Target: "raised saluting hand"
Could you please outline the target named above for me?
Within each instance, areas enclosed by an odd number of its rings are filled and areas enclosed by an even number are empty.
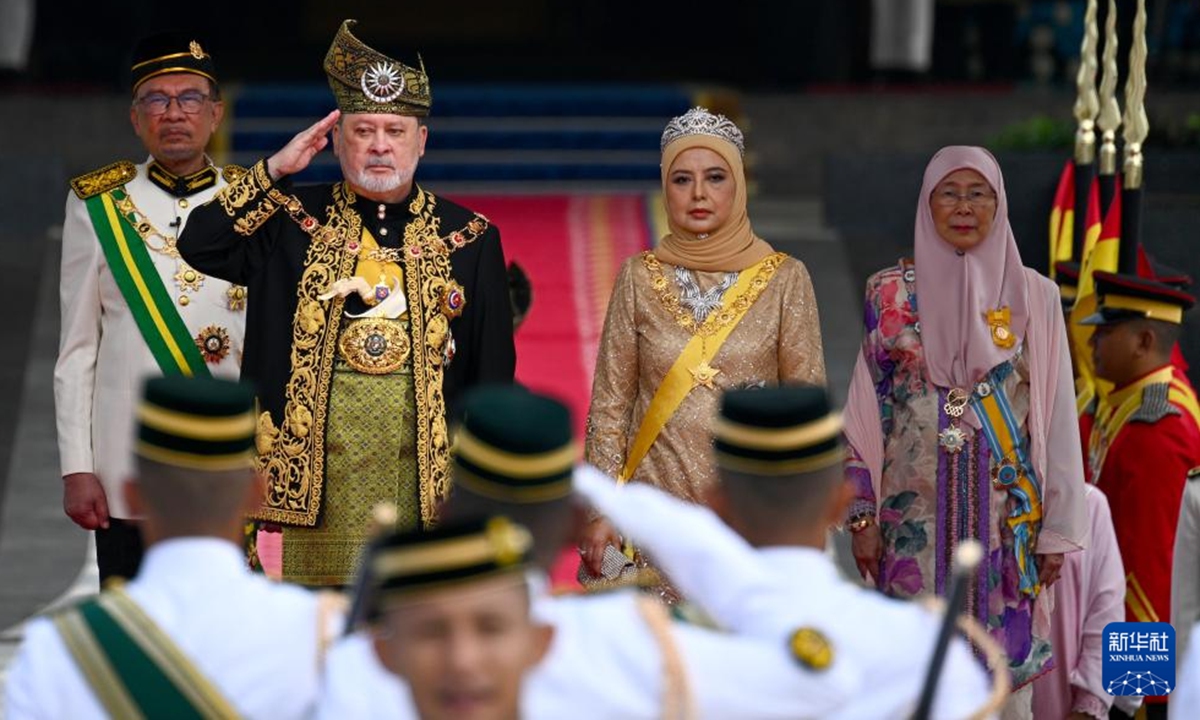
[[[294,136],[288,144],[269,158],[267,162],[267,170],[273,180],[302,171],[308,166],[314,156],[326,147],[329,142],[328,136],[340,117],[340,110],[334,110],[316,123]]]

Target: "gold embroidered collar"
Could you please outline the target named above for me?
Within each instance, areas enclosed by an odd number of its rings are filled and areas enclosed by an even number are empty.
[[[199,171],[185,176],[178,176],[165,169],[156,161],[152,161],[146,171],[151,182],[166,192],[178,198],[185,198],[215,185],[218,177],[217,171],[210,165]]]

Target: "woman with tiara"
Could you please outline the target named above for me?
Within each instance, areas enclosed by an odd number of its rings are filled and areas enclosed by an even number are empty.
[[[654,249],[627,259],[618,274],[608,307],[593,384],[585,453],[587,461],[624,482],[647,482],[691,501],[702,502],[705,489],[716,479],[709,448],[712,422],[721,392],[730,389],[791,383],[826,384],[817,308],[810,277],[802,262],[776,250],[754,233],[748,216],[743,134],[731,120],[698,107],[669,122],[662,136],[662,183],[669,232]],[[624,564],[615,530],[601,517],[593,518],[581,548],[583,573],[611,577]]]

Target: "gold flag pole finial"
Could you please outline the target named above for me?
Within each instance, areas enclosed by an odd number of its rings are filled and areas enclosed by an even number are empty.
[[[1075,140],[1075,161],[1080,164],[1091,164],[1095,157],[1095,119],[1099,111],[1099,102],[1095,85],[1096,74],[1098,69],[1097,62],[1098,31],[1097,22],[1097,0],[1088,0],[1086,8],[1084,24],[1084,36],[1081,46],[1080,63],[1076,78],[1077,90],[1077,98],[1072,112],[1078,124]]]
[[[1147,21],[1145,0],[1138,0],[1137,9],[1133,27],[1133,38],[1130,52],[1129,73],[1125,87],[1124,141],[1125,147],[1124,172],[1124,187],[1128,189],[1141,188],[1143,180],[1143,162],[1142,145],[1149,133],[1149,124],[1144,105],[1147,81],[1146,74],[1146,64],[1148,51],[1146,41],[1146,27]]]
[[[1097,124],[1101,132],[1101,145],[1099,155],[1099,172],[1103,175],[1115,175],[1117,162],[1116,133],[1121,124],[1121,112],[1116,96],[1116,89],[1118,81],[1118,68],[1117,63],[1118,41],[1116,29],[1117,6],[1115,0],[1109,0],[1105,28],[1105,41],[1103,53],[1103,72],[1100,85],[1100,111]]]

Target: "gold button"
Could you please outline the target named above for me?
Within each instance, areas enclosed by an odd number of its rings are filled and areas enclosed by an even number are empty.
[[[190,298],[186,295],[182,295],[179,299],[179,304],[182,306],[187,306],[190,302]]]
[[[184,273],[184,280],[188,282],[194,282],[196,278],[196,274],[193,270],[189,270]]]
[[[380,232],[381,236],[385,236],[389,233],[386,227],[380,229]]]
[[[181,208],[187,208],[189,205],[188,201],[186,198],[182,198],[179,200],[179,204]]]

